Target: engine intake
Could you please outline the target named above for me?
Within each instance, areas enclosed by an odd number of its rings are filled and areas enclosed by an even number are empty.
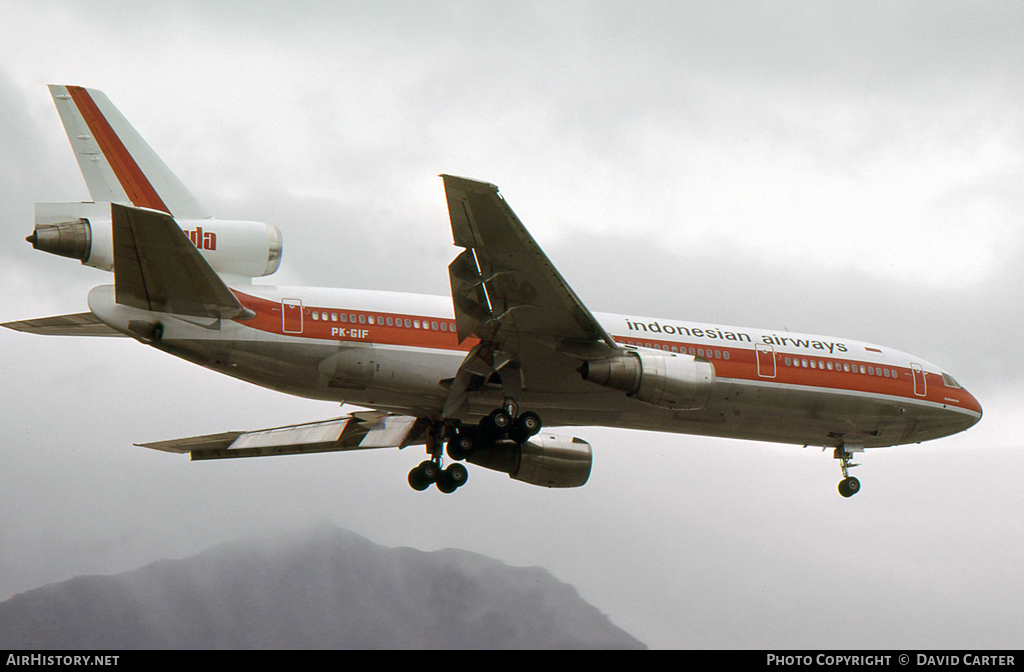
[[[474,449],[466,460],[472,464],[509,474],[511,478],[535,485],[553,488],[563,488],[580,487],[588,481],[592,466],[592,452],[590,444],[576,437],[567,438],[544,434],[540,434],[521,444],[508,440],[502,440]]]
[[[678,410],[696,410],[704,407],[709,399],[715,376],[714,368],[710,361],[689,355],[645,350],[628,350],[619,356],[586,362],[579,368],[583,379],[605,387],[622,391],[629,396],[653,405]]]

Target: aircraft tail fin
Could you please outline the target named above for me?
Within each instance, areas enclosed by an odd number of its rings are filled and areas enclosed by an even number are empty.
[[[93,200],[99,202],[131,204],[136,207],[162,211],[181,219],[207,219],[210,214],[172,172],[127,120],[101,91],[76,86],[50,85],[49,88]]]

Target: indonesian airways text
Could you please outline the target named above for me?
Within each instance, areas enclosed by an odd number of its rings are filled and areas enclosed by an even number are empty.
[[[663,324],[657,321],[646,323],[625,319],[629,331],[714,339],[743,342],[754,342],[749,333],[728,331],[715,327],[704,327],[700,328]],[[832,342],[790,337],[773,334],[762,334],[760,340],[763,344],[796,347],[800,348],[827,351],[832,354],[849,352],[847,346],[840,342]]]

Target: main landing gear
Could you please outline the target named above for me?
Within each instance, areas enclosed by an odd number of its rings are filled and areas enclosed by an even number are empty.
[[[424,461],[409,472],[408,481],[411,487],[419,492],[428,488],[431,484],[435,484],[440,491],[449,494],[465,484],[468,479],[468,470],[461,464],[455,463],[443,469],[441,468],[440,457]]]
[[[447,451],[451,459],[459,461],[468,459],[475,450],[491,445],[498,441],[506,438],[521,444],[538,433],[542,427],[541,419],[536,413],[526,412],[516,415],[513,404],[501,409],[497,409],[484,418],[475,426],[460,426],[456,429],[454,437],[448,442]]]
[[[540,417],[534,412],[517,413],[517,406],[511,402],[502,408],[497,409],[484,418],[476,425],[464,425],[459,422],[448,425],[435,424],[428,427],[426,439],[427,451],[431,456],[409,472],[408,481],[411,487],[419,492],[425,490],[434,483],[440,491],[449,495],[468,481],[468,469],[458,462],[469,459],[476,450],[492,446],[499,441],[510,440],[521,444],[540,431],[542,426]],[[443,469],[442,445],[447,437],[447,456],[455,462]]]
[[[468,481],[468,470],[461,464],[452,464],[444,469],[442,463],[442,448],[446,427],[440,423],[430,423],[426,431],[426,444],[427,452],[431,455],[430,459],[423,461],[409,472],[408,481],[411,487],[419,492],[425,490],[434,483],[440,491],[448,494],[453,492]]]
[[[844,477],[838,486],[838,491],[844,498],[848,498],[859,492],[861,486],[859,481],[856,477],[850,476],[848,470],[859,465],[852,462],[853,457],[853,453],[847,450],[845,446],[835,448],[833,458],[841,460],[841,469]]]

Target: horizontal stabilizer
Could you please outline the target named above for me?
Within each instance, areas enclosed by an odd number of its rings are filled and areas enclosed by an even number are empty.
[[[246,311],[171,216],[157,211],[112,204],[111,211],[114,255],[115,291],[117,303],[146,310],[181,315],[230,319],[237,317]]]
[[[42,335],[112,337],[119,337],[124,335],[103,323],[91,312],[72,314],[3,323],[0,326],[23,332]]]
[[[407,446],[422,437],[423,430],[415,417],[395,415],[371,411],[356,413],[332,420],[245,432],[237,431],[135,445],[164,451],[191,454],[191,460],[218,459],[311,453]]]

